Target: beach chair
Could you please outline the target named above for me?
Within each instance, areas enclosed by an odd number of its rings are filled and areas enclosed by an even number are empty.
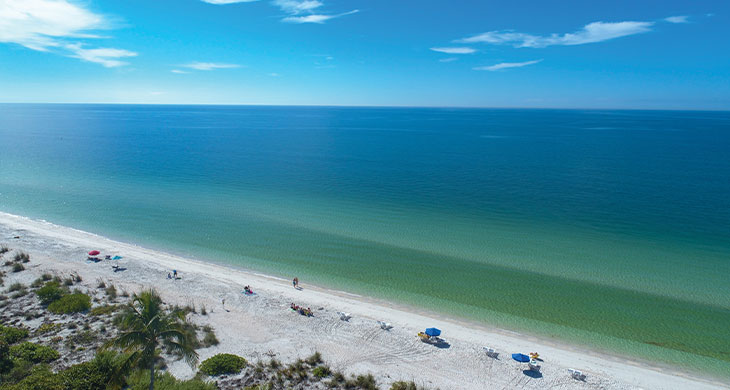
[[[529,363],[528,361],[528,367],[530,370],[535,372],[539,372],[541,367],[537,360],[531,359]]]
[[[499,353],[494,349],[490,347],[483,347],[488,357],[497,358]]]
[[[390,330],[392,327],[393,326],[389,323],[382,321],[377,321],[377,323],[380,327],[381,329],[386,330]]]
[[[585,376],[581,371],[573,369],[568,369],[568,371],[572,378],[578,380],[584,380],[585,378]]]

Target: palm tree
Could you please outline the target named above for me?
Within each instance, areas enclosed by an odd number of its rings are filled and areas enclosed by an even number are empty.
[[[125,366],[135,365],[150,370],[150,382],[149,389],[154,390],[155,360],[157,356],[158,347],[162,345],[177,354],[183,357],[190,366],[194,367],[198,361],[198,357],[184,328],[186,324],[185,313],[180,310],[166,311],[162,308],[162,300],[155,290],[151,289],[134,295],[131,303],[122,317],[120,329],[123,331],[107,345],[120,348],[124,352],[129,354]]]

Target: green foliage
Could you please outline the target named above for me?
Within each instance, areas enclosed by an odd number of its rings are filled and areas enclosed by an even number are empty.
[[[311,366],[315,366],[320,363],[322,362],[321,354],[319,352],[315,352],[314,354],[309,357],[304,361]]]
[[[23,367],[24,373],[22,374],[22,378],[13,378],[11,375],[11,381],[16,382],[15,384],[2,386],[2,390],[66,390],[62,384],[60,376],[51,372],[47,366],[42,365],[33,368]],[[15,376],[20,375],[20,371],[16,371]]]
[[[117,295],[117,291],[115,286],[110,284],[105,290],[107,296],[111,299],[116,299]]]
[[[83,331],[73,335],[67,337],[66,342],[67,346],[71,347],[74,346],[88,345],[96,341],[98,338],[95,332],[88,330],[90,331]]]
[[[245,367],[247,363],[245,359],[239,356],[231,354],[217,354],[203,361],[200,366],[200,371],[210,376],[215,376],[225,374],[237,374]]]
[[[61,328],[61,324],[53,323],[44,323],[38,328],[37,333],[42,334],[54,331]]]
[[[28,263],[30,260],[30,255],[24,252],[20,252],[16,253],[13,259],[16,262]]]
[[[60,299],[67,294],[67,290],[61,287],[57,282],[53,281],[49,281],[42,287],[35,292],[38,297],[43,305],[48,305]]]
[[[9,252],[10,249],[5,245],[1,245],[0,248],[0,255]]]
[[[91,299],[88,295],[81,293],[75,293],[63,296],[62,298],[48,305],[48,310],[56,314],[67,314],[86,311],[91,307]]]
[[[199,379],[193,379],[184,381],[177,379],[168,372],[162,373],[157,372],[155,376],[155,390],[216,390],[219,388],[213,383],[207,383]],[[127,382],[130,390],[148,390],[149,386],[149,373],[142,371],[135,371],[129,378]]]
[[[75,365],[60,373],[61,380],[66,390],[101,390],[109,388],[109,384],[122,382],[121,374],[123,370],[123,364],[125,356],[109,351],[105,351],[98,354],[93,360]]]
[[[329,376],[331,373],[331,371],[329,367],[325,365],[321,366],[318,366],[313,369],[312,373],[315,377],[322,378]]]
[[[64,279],[63,282],[64,286],[72,286],[74,282],[73,278],[69,278],[71,277]]]
[[[130,354],[130,363],[142,368],[147,368],[153,371],[158,349],[162,345],[175,354],[184,358],[189,365],[194,366],[198,360],[198,356],[184,330],[185,325],[189,325],[182,313],[178,311],[166,312],[162,306],[162,300],[155,290],[147,290],[135,295],[131,302],[120,316],[117,322],[121,331],[118,337],[111,341],[109,345],[119,348],[124,352]],[[154,381],[154,376],[151,376],[150,381]]]
[[[378,390],[378,388],[375,379],[372,374],[366,375],[359,375],[355,378],[345,381],[345,388],[351,389],[372,390]]]
[[[119,307],[116,305],[105,305],[101,306],[98,306],[91,309],[90,314],[94,316],[110,315],[111,314],[115,312]]]
[[[29,342],[23,342],[23,343],[16,345],[10,347],[10,356],[15,359],[19,359],[35,363],[47,363],[57,359],[61,356],[57,351],[49,347]]]
[[[11,327],[7,326],[0,325],[0,339],[4,340],[9,344],[13,344],[29,336],[29,332],[27,329]]]
[[[26,288],[22,283],[17,282],[15,283],[14,283],[8,288],[8,292],[13,292],[22,290]]]
[[[213,328],[208,325],[207,325],[203,327],[203,330],[205,334],[203,339],[202,342],[203,347],[208,347],[216,345],[220,344],[219,343],[219,341],[216,336],[214,332]]]
[[[20,263],[14,263],[12,268],[12,272],[16,273],[25,270],[25,267]]]
[[[417,386],[416,385],[413,381],[409,382],[403,381],[399,381],[395,382],[391,385],[390,390],[418,390]]]

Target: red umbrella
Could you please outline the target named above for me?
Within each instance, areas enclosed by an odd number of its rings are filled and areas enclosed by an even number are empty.
[[[97,250],[93,250],[87,253],[91,256],[99,255],[100,253],[101,252]]]

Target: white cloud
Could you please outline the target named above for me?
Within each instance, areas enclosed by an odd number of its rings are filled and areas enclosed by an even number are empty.
[[[210,4],[221,5],[240,3],[253,2],[258,0],[202,0],[202,1]]]
[[[237,68],[241,66],[237,64],[220,63],[198,62],[193,62],[189,64],[181,65],[180,66],[192,69],[204,71],[208,71],[218,69],[224,69]]]
[[[305,23],[310,23],[321,24],[329,20],[343,16],[353,14],[359,12],[359,10],[353,10],[348,12],[337,14],[332,14],[316,13],[318,8],[322,7],[324,3],[318,0],[273,0],[272,4],[280,8],[285,13],[289,15],[282,19],[283,22],[300,24]]]
[[[92,32],[101,29],[109,29],[111,24],[106,18],[67,0],[0,0],[0,42],[18,44],[33,50],[48,52],[57,52],[61,54],[110,67],[126,65],[117,58],[137,56],[137,54],[128,50],[109,48],[85,49],[81,39],[102,38]]]
[[[298,24],[307,23],[312,23],[321,24],[328,20],[336,18],[347,15],[353,14],[359,12],[359,10],[353,10],[348,12],[337,14],[332,15],[318,14],[313,14],[302,16],[291,16],[283,18],[282,21],[289,23],[294,23]]]
[[[73,53],[71,57],[82,59],[82,60],[101,64],[106,67],[117,67],[129,64],[118,59],[137,56],[137,53],[122,49],[106,48],[85,49],[81,44],[75,43],[64,46]]]
[[[324,5],[321,1],[313,0],[274,0],[273,4],[279,7],[283,11],[290,14],[299,14],[303,12],[311,12],[315,9]]]
[[[446,63],[456,61],[459,59],[455,57],[451,57],[447,58],[439,59],[439,63],[440,62]]]
[[[475,49],[468,47],[433,47],[435,48],[430,48],[430,50],[443,53],[452,54],[469,54],[474,53],[477,51]]]
[[[496,71],[511,68],[516,68],[536,64],[542,61],[542,59],[537,60],[522,62],[510,63],[506,62],[497,64],[496,65],[477,67],[473,68],[474,70],[489,71]]]
[[[488,32],[458,40],[455,42],[469,43],[510,44],[519,48],[523,47],[540,48],[555,45],[578,45],[599,42],[626,36],[633,35],[650,31],[654,23],[648,22],[625,21],[623,22],[610,23],[604,22],[594,22],[573,33],[557,34],[552,34],[548,36],[542,36],[510,31],[494,31]]]
[[[681,16],[673,16],[665,18],[664,21],[671,23],[679,24],[684,23],[689,23],[688,19],[689,17],[685,15]]]
[[[281,75],[277,73],[268,73],[269,76],[274,77],[278,77]]]
[[[177,69],[172,69],[171,71],[172,73],[181,74],[189,74],[190,72]]]

